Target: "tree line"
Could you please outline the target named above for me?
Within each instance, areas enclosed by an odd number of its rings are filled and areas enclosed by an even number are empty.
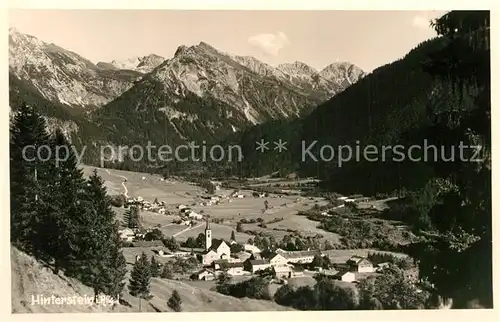
[[[96,296],[102,293],[118,298],[123,289],[126,263],[121,251],[117,223],[109,201],[103,181],[95,172],[86,179],[78,165],[70,144],[62,131],[58,130],[52,135],[48,135],[45,121],[34,108],[23,104],[15,114],[10,129],[11,219],[11,242],[20,249],[51,265],[56,274],[63,269],[66,275],[76,277],[85,284],[93,288]],[[59,159],[54,155],[59,152]]]

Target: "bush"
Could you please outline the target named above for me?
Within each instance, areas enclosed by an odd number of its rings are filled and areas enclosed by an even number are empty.
[[[287,285],[280,287],[275,294],[274,297],[275,302],[280,305],[292,307],[299,310],[342,310],[355,309],[357,305],[356,299],[356,295],[351,288],[344,288],[337,285],[331,280],[319,278],[317,283],[313,287],[307,286],[303,286],[295,289]]]
[[[164,238],[162,231],[157,228],[154,228],[152,231],[145,234],[144,239],[146,241],[159,240],[163,240]]]
[[[231,284],[227,281],[219,281],[217,287],[217,291],[223,294],[239,298],[243,298],[246,297],[256,299],[271,300],[268,286],[268,282],[265,278],[259,277],[254,277],[250,279],[239,283]]]
[[[244,251],[244,246],[240,244],[234,244],[230,246],[231,253],[236,253]]]
[[[121,195],[116,195],[108,197],[110,198],[110,202],[112,206],[117,207],[122,207],[125,205],[126,201],[126,200],[125,196]]]

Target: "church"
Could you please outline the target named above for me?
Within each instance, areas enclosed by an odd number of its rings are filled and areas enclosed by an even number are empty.
[[[224,259],[229,261],[231,254],[230,246],[223,240],[216,239],[212,240],[212,232],[210,226],[209,220],[207,217],[207,221],[205,231],[205,251],[202,255],[202,264],[205,266],[210,266],[214,261]]]

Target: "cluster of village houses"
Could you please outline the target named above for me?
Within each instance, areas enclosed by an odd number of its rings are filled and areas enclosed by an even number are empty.
[[[231,253],[231,245],[237,242],[233,240],[229,242],[218,239],[212,239],[212,233],[210,228],[210,224],[207,219],[207,224],[205,230],[205,251],[196,253],[186,252],[171,252],[162,248],[156,250],[157,256],[166,257],[196,256],[205,267],[192,275],[192,278],[200,280],[213,280],[223,271],[232,276],[252,275],[262,270],[271,269],[275,274],[277,279],[285,279],[303,276],[304,272],[302,265],[312,263],[315,255],[325,256],[321,252],[316,250],[304,251],[286,251],[279,249],[266,259],[260,256],[261,250],[254,245],[248,244],[244,244],[244,251],[236,253]],[[325,270],[317,268],[318,272],[332,278],[348,282],[356,282],[356,273],[372,273],[380,268],[375,266],[365,257],[352,256],[345,264],[343,268],[339,270],[329,269]]]
[[[155,200],[154,202],[150,202],[146,200],[139,196],[140,197],[134,198],[128,198],[125,203],[126,207],[135,206],[139,207],[139,209],[146,211],[155,212],[161,214],[165,214],[166,212],[166,203],[162,201],[160,202]]]
[[[315,255],[326,256],[317,250],[299,251],[287,251],[278,249],[266,259],[261,257],[261,250],[250,244],[244,244],[244,251],[231,254],[231,245],[237,243],[233,239],[229,242],[218,239],[213,239],[208,218],[206,218],[207,222],[205,230],[205,250],[194,254],[187,251],[171,251],[164,248],[161,241],[146,242],[148,247],[157,246],[154,252],[161,257],[174,258],[196,256],[203,265],[203,269],[195,273],[192,277],[199,280],[213,280],[223,271],[233,276],[250,275],[262,270],[271,269],[279,280],[303,276],[304,272],[303,265],[312,263]],[[388,263],[380,264],[375,267],[366,257],[354,256],[342,265],[337,265],[338,270],[315,268],[318,272],[334,279],[349,282],[356,282],[356,273],[372,273],[383,268]],[[160,214],[166,214],[166,204],[162,202],[149,202],[139,197],[128,199],[126,204],[139,206],[142,210],[156,212]],[[202,196],[199,205],[208,206],[226,201],[231,203],[231,198],[245,198],[243,193],[236,191],[228,196],[224,194],[207,196]],[[193,220],[203,220],[204,216],[193,211],[189,206],[181,204],[177,206],[181,216],[179,224],[192,225]],[[145,234],[128,228],[120,231],[122,240],[132,242]],[[343,207],[347,204],[357,201],[346,197],[339,197],[338,200],[344,202],[334,208]],[[265,193],[254,192],[252,196],[258,198],[268,197]],[[328,210],[321,215],[330,215]]]

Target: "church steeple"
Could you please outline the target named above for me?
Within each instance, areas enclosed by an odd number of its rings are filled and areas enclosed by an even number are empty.
[[[205,236],[205,250],[207,251],[211,248],[212,244],[212,239],[210,226],[209,222],[209,218],[207,217],[206,221]]]

